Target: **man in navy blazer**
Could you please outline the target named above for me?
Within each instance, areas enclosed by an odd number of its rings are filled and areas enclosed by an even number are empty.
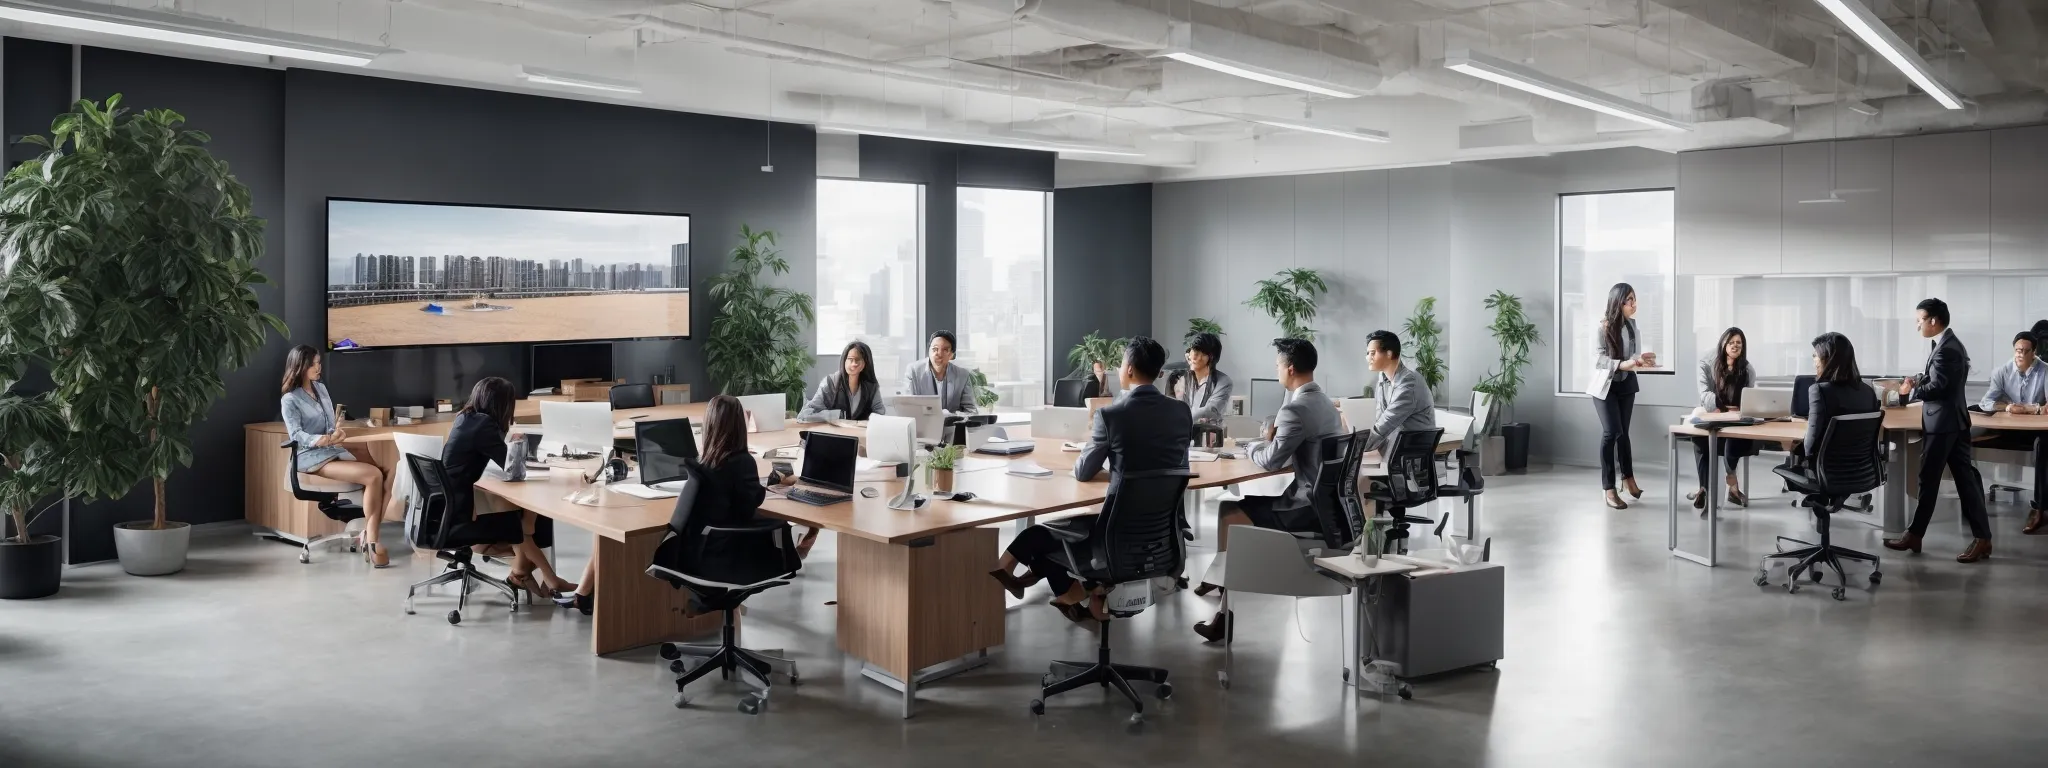
[[[1893,550],[1919,552],[1939,496],[1938,487],[1944,467],[1948,470],[1956,486],[1963,516],[1971,528],[1973,541],[1956,560],[1968,564],[1987,558],[1991,552],[1991,531],[1981,482],[1972,462],[1971,423],[1965,387],[1970,362],[1965,347],[1949,327],[1950,313],[1945,301],[1929,298],[1916,305],[1916,329],[1933,343],[1922,374],[1908,378],[1901,386],[1901,395],[1923,404],[1923,433],[1918,504],[1908,532],[1900,538],[1884,540],[1884,546]]]

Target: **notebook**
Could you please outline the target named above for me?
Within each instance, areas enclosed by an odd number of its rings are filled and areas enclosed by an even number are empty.
[[[1036,478],[1048,477],[1053,474],[1053,470],[1041,466],[1031,461],[1023,461],[1010,464],[1006,474]]]

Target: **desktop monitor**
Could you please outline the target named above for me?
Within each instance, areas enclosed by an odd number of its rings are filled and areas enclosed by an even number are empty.
[[[647,485],[683,478],[687,473],[683,466],[685,461],[700,457],[691,421],[686,418],[655,421],[640,421],[635,424],[636,457],[639,464],[640,483]]]
[[[785,395],[778,393],[741,396],[737,398],[745,411],[753,416],[752,432],[774,432],[783,430],[787,400]]]
[[[944,437],[944,412],[941,406],[941,399],[937,396],[909,395],[892,395],[884,398],[884,408],[888,414],[915,419],[917,425],[916,434],[921,442],[939,443]]]
[[[906,464],[914,461],[916,446],[916,420],[908,417],[896,416],[874,416],[869,419],[866,432],[868,458],[882,464]]]
[[[802,465],[798,476],[802,483],[847,493],[853,493],[859,446],[859,439],[849,436],[812,431],[805,434]]]
[[[1286,400],[1287,392],[1277,379],[1261,379],[1255,378],[1250,380],[1247,408],[1249,416],[1256,421],[1263,422],[1276,417],[1279,410]]]
[[[614,429],[610,406],[604,402],[579,403],[571,402],[541,401],[541,430],[546,444],[562,447],[562,453],[603,453],[614,447]]]
[[[529,391],[555,391],[564,380],[580,379],[593,379],[610,382],[613,378],[613,345],[610,341],[593,343],[539,344],[531,348],[529,375]]]

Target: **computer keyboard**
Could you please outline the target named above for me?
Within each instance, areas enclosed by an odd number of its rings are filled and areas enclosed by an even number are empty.
[[[814,506],[829,506],[850,500],[850,495],[823,492],[802,488],[796,488],[787,492],[787,497],[792,500]]]

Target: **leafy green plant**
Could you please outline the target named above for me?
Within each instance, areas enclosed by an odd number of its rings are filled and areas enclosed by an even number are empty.
[[[927,465],[931,470],[953,470],[964,454],[964,446],[958,445],[944,445],[931,449]]]
[[[154,529],[167,526],[166,482],[174,468],[192,464],[190,428],[226,390],[223,371],[245,366],[264,343],[266,328],[289,335],[281,320],[261,310],[253,286],[269,282],[255,265],[263,250],[264,221],[252,213],[249,192],[207,148],[208,134],[183,128],[184,117],[164,108],[130,114],[116,94],[101,104],[83,99],[53,121],[50,135],[23,138],[46,153],[9,171],[0,190],[0,247],[9,261],[0,312],[7,320],[7,379],[17,377],[25,360],[47,368],[54,386],[48,397],[68,421],[61,470],[66,492],[84,499],[120,498],[146,477],[154,489]],[[22,420],[34,420],[32,408],[19,413]]]
[[[975,402],[978,408],[984,410],[992,408],[1000,402],[1001,396],[990,384],[986,376],[978,369],[971,369],[970,374],[970,384],[972,388]]]
[[[1441,357],[1444,327],[1437,322],[1434,310],[1436,297],[1424,297],[1417,302],[1413,314],[1404,322],[1403,331],[1413,349],[1413,368],[1424,378],[1428,389],[1434,393],[1447,376],[1447,362]]]
[[[1279,323],[1284,337],[1312,340],[1316,331],[1307,324],[1317,313],[1317,297],[1329,291],[1328,283],[1321,273],[1312,269],[1296,268],[1279,271],[1273,278],[1259,281],[1255,292],[1245,305],[1264,312]]]
[[[1128,343],[1128,339],[1107,339],[1100,336],[1099,332],[1091,331],[1069,351],[1068,360],[1075,374],[1092,374],[1092,364],[1101,363],[1106,371],[1113,370],[1121,364],[1124,350]]]
[[[1194,337],[1202,333],[1208,333],[1220,337],[1224,336],[1225,332],[1217,322],[1206,318],[1197,317],[1188,319],[1189,328],[1184,335],[1183,341],[1184,345],[1192,342]]]
[[[742,395],[784,392],[789,410],[798,409],[813,354],[799,338],[806,324],[815,323],[815,307],[810,294],[766,284],[762,273],[787,274],[791,267],[775,246],[776,233],[741,225],[741,243],[731,251],[732,267],[709,280],[709,294],[718,304],[706,349],[709,373],[722,384],[721,393]]]
[[[29,527],[39,515],[61,503],[65,474],[60,464],[62,443],[67,429],[61,413],[45,394],[23,395],[11,391],[21,369],[16,357],[4,383],[9,391],[0,396],[0,508],[13,522],[14,540],[24,544],[29,542]],[[54,495],[59,498],[39,509],[35,506]],[[9,329],[18,327],[9,322]]]
[[[1490,373],[1473,387],[1474,391],[1493,395],[1497,401],[1511,407],[1524,381],[1524,370],[1530,363],[1530,347],[1541,341],[1539,329],[1526,315],[1522,302],[1519,297],[1497,290],[1485,300],[1483,305],[1494,312],[1494,320],[1487,328],[1500,346],[1499,369]]]

